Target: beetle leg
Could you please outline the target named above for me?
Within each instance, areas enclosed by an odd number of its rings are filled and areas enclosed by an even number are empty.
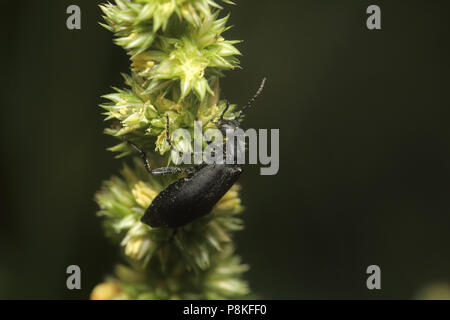
[[[229,101],[226,101],[226,106],[219,117],[218,122],[217,120],[217,124],[220,124],[223,120],[225,114],[229,109],[230,106]]]
[[[151,174],[156,176],[171,175],[179,174],[184,173],[189,173],[194,169],[190,168],[186,168],[170,167],[163,167],[152,170],[151,169]]]
[[[173,145],[170,136],[170,130],[169,125],[170,125],[169,121],[169,117],[170,116],[166,115],[166,130],[165,128],[166,134],[166,141],[169,146],[171,149],[171,151],[176,152],[180,158],[183,158],[184,155],[182,151],[181,151]],[[191,152],[190,154],[192,154]]]
[[[125,136],[121,138],[136,151],[140,154],[139,155],[143,161],[146,169],[151,175],[159,176],[163,175],[167,175],[185,173],[190,173],[192,169],[190,168],[165,167],[160,168],[152,170],[149,163],[148,159],[144,150],[139,147],[135,144],[130,141],[129,141]]]
[[[169,117],[166,113],[166,141],[169,146],[170,147],[172,151],[177,152],[180,157],[184,156],[183,155],[183,152],[182,152],[174,146],[173,145],[170,137],[169,122]]]
[[[169,239],[169,243],[171,243],[174,239],[177,233],[178,229],[179,228],[175,228],[173,231],[173,232]]]
[[[172,151],[177,152],[180,158],[184,157],[183,156],[183,152],[178,149],[175,146],[174,147],[170,138],[169,122],[169,118],[167,114],[166,116],[166,141],[170,147]],[[204,137],[208,145],[209,144],[213,142],[205,137],[207,136],[203,136]],[[199,153],[197,152],[190,152],[191,157],[193,155],[195,156]],[[203,151],[202,151],[200,153],[203,157]],[[189,170],[184,171],[190,173]]]
[[[151,174],[152,174],[152,170],[149,163],[147,156],[144,150],[139,147],[138,146],[127,139],[125,135],[121,138],[130,146],[136,151],[140,154],[139,155],[143,161],[144,163],[145,169]]]
[[[152,170],[149,163],[148,159],[144,150],[139,147],[135,144],[130,141],[124,136],[121,138],[136,151],[138,152],[140,156],[144,163],[145,169],[152,175],[158,176],[167,175],[186,173],[190,174],[191,173],[196,170],[195,169],[195,168],[190,167],[186,168],[170,167],[165,167],[159,168]]]

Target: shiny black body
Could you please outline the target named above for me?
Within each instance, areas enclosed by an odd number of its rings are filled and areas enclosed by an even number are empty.
[[[128,140],[124,137],[125,142],[138,152],[144,162],[145,167],[148,172],[153,175],[163,175],[187,173],[187,177],[182,178],[171,184],[159,193],[157,197],[154,199],[142,218],[142,222],[154,228],[164,227],[177,229],[188,224],[196,219],[209,213],[220,199],[224,196],[238,179],[242,172],[242,168],[234,164],[202,164],[189,168],[171,167],[167,167],[156,169],[151,169],[144,150]],[[224,116],[230,107],[228,103],[216,122],[214,122],[225,137],[227,130],[237,130],[240,126],[240,121],[243,117],[243,112],[249,107],[262,92],[266,80],[265,78],[257,92],[241,110],[238,116],[232,119],[224,119]],[[166,114],[166,140],[172,151],[181,152],[172,145],[170,138],[169,125],[169,119]],[[222,146],[223,155],[225,161],[225,146]]]
[[[238,179],[242,172],[241,168],[234,165],[217,164],[215,165],[205,165],[187,176],[171,184],[165,189],[154,199],[142,218],[142,222],[154,227],[163,227],[176,228],[184,226],[192,221],[209,213],[215,205],[228,191]]]

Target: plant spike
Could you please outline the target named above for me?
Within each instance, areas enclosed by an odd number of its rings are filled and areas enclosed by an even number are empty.
[[[225,40],[223,34],[228,28],[226,24],[229,16],[218,18],[222,8],[216,0],[115,0],[115,2],[101,5],[105,22],[101,25],[115,34],[115,43],[125,49],[131,60],[130,75],[124,75],[126,88],[115,88],[114,92],[103,96],[107,101],[101,107],[110,126],[105,129],[105,133],[117,138],[119,143],[109,149],[120,157],[133,156],[134,166],[124,165],[120,174],[104,182],[95,199],[100,208],[98,215],[102,219],[106,234],[123,249],[124,263],[117,266],[113,274],[94,289],[91,295],[91,299],[234,299],[245,298],[249,293],[248,286],[241,276],[248,269],[233,252],[232,232],[242,229],[242,221],[239,216],[243,209],[239,197],[240,187],[236,185],[218,202],[211,213],[181,228],[172,240],[173,229],[151,228],[140,221],[146,209],[162,189],[181,177],[150,175],[148,171],[168,163],[170,156],[166,123],[171,131],[181,128],[192,130],[196,119],[201,120],[205,126],[219,118],[227,106],[227,102],[219,98],[219,79],[225,71],[239,67],[237,41]],[[144,149],[149,161],[147,170],[134,149],[129,146],[138,145]],[[235,105],[230,105],[228,114],[238,117],[239,113]],[[220,1],[227,4],[232,1]]]

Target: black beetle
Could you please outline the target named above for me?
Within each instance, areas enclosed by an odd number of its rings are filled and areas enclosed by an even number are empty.
[[[187,173],[186,177],[182,178],[171,184],[158,194],[146,211],[141,221],[146,224],[154,228],[163,227],[177,229],[210,212],[218,201],[224,196],[238,179],[242,172],[241,166],[234,164],[215,164],[209,165],[204,163],[190,168],[166,167],[151,170],[145,151],[124,137],[124,141],[139,153],[144,162],[146,170],[153,175],[163,175]],[[264,78],[260,87],[255,95],[242,109],[240,113],[235,119],[231,120],[223,119],[229,107],[228,102],[226,107],[215,124],[224,133],[228,130],[235,130],[240,127],[238,122],[243,118],[243,113],[256,99],[262,92],[266,79]],[[169,120],[166,115],[166,138],[168,143],[172,150],[180,152],[172,146],[169,133]]]

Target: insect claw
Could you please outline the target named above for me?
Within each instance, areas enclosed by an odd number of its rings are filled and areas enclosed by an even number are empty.
[[[175,228],[173,231],[172,235],[170,237],[168,242],[171,243],[173,242],[176,235],[178,231],[178,228]]]

